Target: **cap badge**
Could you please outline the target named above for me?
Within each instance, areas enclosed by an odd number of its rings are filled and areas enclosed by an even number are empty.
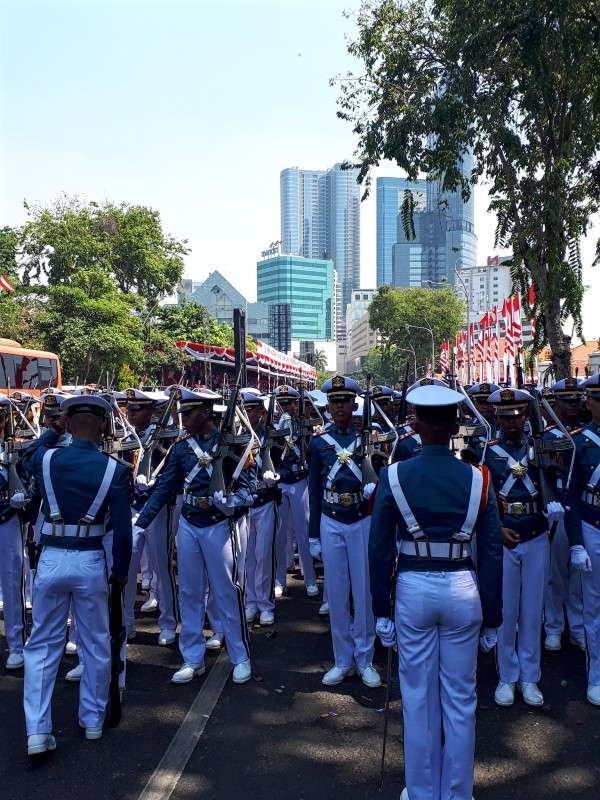
[[[181,389],[178,387],[171,392],[173,393],[176,401],[180,401],[182,397]]]
[[[345,381],[343,377],[339,375],[337,375],[333,377],[332,382],[332,388],[335,389],[344,388],[345,386]]]
[[[279,387],[279,394],[282,395],[287,395],[289,391],[289,387],[285,384]]]
[[[503,389],[500,393],[501,402],[515,402],[515,394],[513,390],[509,389]]]
[[[434,385],[434,382],[432,378],[424,378],[419,381],[419,385],[422,386]]]
[[[90,394],[89,388],[87,387],[82,387],[81,391],[81,395],[86,395]]]
[[[568,389],[578,388],[578,384],[577,379],[573,377],[570,377],[565,380],[565,388]]]
[[[131,389],[127,389],[126,392],[126,399],[129,400],[135,400],[135,390]]]
[[[53,395],[47,395],[44,401],[44,404],[45,408],[57,408],[59,405],[57,398]]]
[[[481,383],[479,389],[480,392],[490,394],[490,385],[487,383]]]
[[[19,402],[22,400],[22,396],[21,392],[13,392],[11,399],[17,402]]]

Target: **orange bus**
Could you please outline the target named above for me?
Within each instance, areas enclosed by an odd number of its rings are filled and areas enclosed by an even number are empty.
[[[9,384],[11,390],[18,390],[33,391],[38,395],[43,388],[52,387],[58,389],[62,388],[62,382],[59,358],[55,353],[25,348],[15,341],[10,339],[0,338],[0,391],[6,395]]]

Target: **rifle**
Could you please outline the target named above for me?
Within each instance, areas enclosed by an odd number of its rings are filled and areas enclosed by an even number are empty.
[[[110,610],[109,625],[111,641],[111,675],[110,690],[111,724],[114,728],[119,724],[122,715],[121,700],[121,691],[119,685],[119,675],[124,669],[124,663],[121,658],[121,650],[126,637],[126,631],[123,616],[122,591],[120,587],[113,583],[110,590]]]
[[[255,441],[256,437],[254,433],[236,433],[235,424],[236,417],[241,418],[244,425],[248,426],[239,413],[237,405],[240,388],[240,376],[238,375],[235,385],[230,394],[221,425],[218,449],[212,464],[212,472],[207,493],[210,498],[217,492],[227,493],[228,488],[225,483],[223,464],[225,460],[230,459],[236,461],[237,465],[232,477],[231,483],[236,480],[240,473]],[[234,451],[239,447],[243,447],[245,452],[239,457]]]
[[[406,413],[407,403],[406,396],[408,389],[408,384],[409,364],[407,360],[405,371],[405,376],[402,385],[402,394],[398,418],[398,425],[403,426],[406,420]],[[370,376],[367,377],[370,379]]]
[[[2,460],[8,471],[8,493],[9,499],[17,493],[23,493],[29,501],[31,497],[19,475],[17,469],[17,465],[19,460],[18,449],[15,444],[14,408],[11,400],[10,402],[10,380],[7,384],[8,397],[10,403],[4,433],[4,457]]]
[[[107,454],[113,457],[120,463],[130,469],[136,471],[136,465],[120,457],[123,452],[140,449],[141,443],[133,427],[127,423],[126,418],[122,416],[120,411],[117,412],[122,423],[125,429],[129,431],[132,436],[131,442],[124,442],[116,438],[115,428],[114,411],[107,415],[103,441],[103,451]]]
[[[539,494],[542,511],[547,512],[548,502],[560,500],[556,488],[556,481],[560,474],[568,473],[566,484],[563,488],[563,495],[567,493],[571,478],[574,462],[573,453],[571,453],[570,465],[568,469],[562,462],[562,453],[574,450],[575,446],[572,438],[545,399],[540,400],[537,392],[532,392],[530,419],[531,431],[527,446],[528,460],[538,468],[539,474]],[[544,438],[545,427],[541,412],[541,403],[560,429],[564,436],[560,438],[553,437],[549,439]],[[549,535],[552,540],[558,523],[554,521]]]
[[[372,418],[371,397],[369,393],[370,389],[371,374],[366,375],[367,384],[363,402],[363,412],[360,438],[361,436],[361,446],[362,462],[361,466],[362,476],[362,483],[363,489],[368,483],[378,483],[378,476],[372,463],[372,455],[375,450],[375,443],[377,440],[377,436],[374,432]]]
[[[160,444],[164,437],[173,408],[176,401],[177,392],[173,390],[169,394],[169,399],[162,410],[160,416],[143,445],[143,450],[139,460],[137,474],[144,476],[149,484],[152,478],[156,476],[152,472],[152,459],[155,451],[158,450],[162,455],[166,455],[167,449]]]
[[[289,434],[289,428],[278,429],[275,424],[275,395],[271,393],[265,425],[264,443],[261,449],[262,457],[262,464],[259,473],[259,480],[262,480],[264,473],[270,471],[274,473],[276,472],[272,459],[271,450],[272,446],[276,446],[283,451],[283,446],[276,445],[276,440],[286,438]]]

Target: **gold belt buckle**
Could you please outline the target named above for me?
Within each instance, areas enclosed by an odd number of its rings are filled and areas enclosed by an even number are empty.
[[[349,493],[338,494],[338,500],[341,506],[348,506],[352,505],[352,495]]]
[[[511,504],[510,511],[509,513],[514,516],[523,516],[526,512],[525,504],[521,502],[516,502]]]
[[[201,498],[197,498],[197,503],[196,507],[203,509],[207,508],[209,504],[209,498],[207,497],[199,497]]]

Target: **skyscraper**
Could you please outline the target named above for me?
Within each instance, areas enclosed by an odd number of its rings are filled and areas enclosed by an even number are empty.
[[[426,200],[426,180],[412,182],[404,178],[379,177],[376,182],[377,230],[377,287],[386,284],[392,285],[393,247],[399,240],[399,226],[402,233],[401,218],[401,210],[406,190],[412,190],[416,213],[420,213],[425,210]]]
[[[282,254],[319,259],[332,259],[340,281],[343,313],[350,300],[352,289],[360,286],[360,194],[357,182],[358,168],[343,170],[339,162],[328,170],[301,170],[295,167],[282,170],[280,178],[281,227]]]
[[[441,181],[419,181],[416,189],[406,181],[401,185],[402,179],[378,178],[377,183],[377,246],[378,250],[377,273],[377,284],[387,283],[402,288],[433,286],[442,283],[455,284],[455,268],[471,269],[477,265],[477,239],[474,229],[474,197],[473,188],[468,202],[464,203],[459,190],[448,193],[442,193]],[[400,189],[412,188],[417,203],[414,215],[415,238],[410,240],[405,237],[400,210],[396,215],[396,237],[391,249],[391,271],[389,254],[393,225],[394,192],[400,195]],[[468,153],[462,158],[461,171],[463,175],[470,176],[473,163],[472,153]],[[394,181],[399,185],[394,190]]]
[[[289,305],[291,309],[290,338],[300,340],[332,340],[334,332],[334,270],[332,260],[314,259],[285,255],[274,255],[257,262],[257,295],[259,303],[278,306]]]

